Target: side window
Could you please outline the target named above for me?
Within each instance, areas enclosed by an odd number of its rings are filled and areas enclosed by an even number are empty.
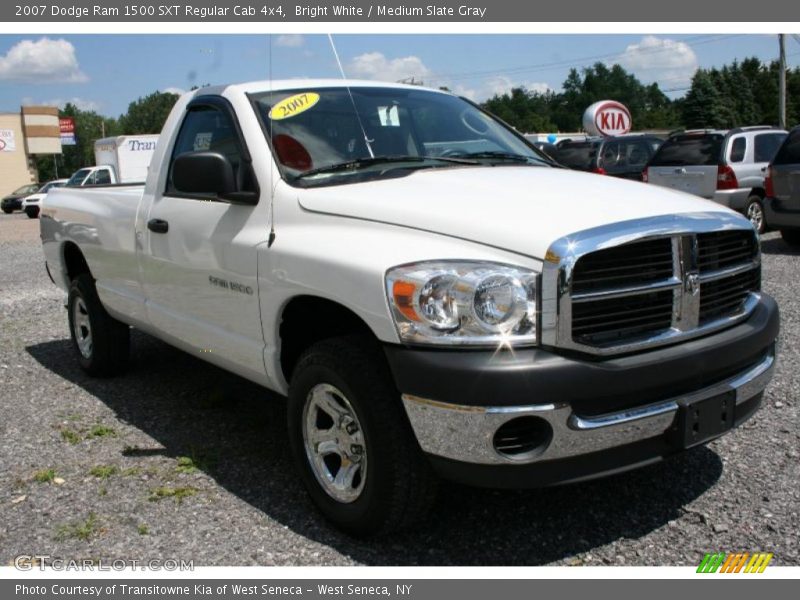
[[[104,169],[96,172],[94,177],[95,177],[94,183],[99,185],[102,184],[111,184],[110,170]]]
[[[97,172],[95,171],[96,172],[92,172],[82,185],[92,185],[96,184],[96,180]]]
[[[620,158],[620,143],[616,142],[609,142],[604,144],[600,154],[599,166],[605,169],[614,169],[619,166]]]
[[[629,167],[644,167],[649,158],[648,147],[647,142],[641,141],[633,141],[628,144],[627,151],[627,163]]]
[[[252,172],[248,165],[242,161],[241,143],[229,115],[213,106],[199,106],[188,110],[180,129],[172,154],[166,190],[166,195],[180,193],[174,187],[172,179],[172,162],[179,155],[190,152],[214,152],[219,153],[226,157],[231,165],[240,191],[255,191],[255,185]]]
[[[733,139],[731,146],[729,161],[736,163],[741,162],[745,159],[746,145],[746,138],[741,136]]]
[[[755,136],[754,145],[754,161],[759,163],[764,162],[770,162],[773,158],[786,136],[785,134],[777,133],[759,134]]]

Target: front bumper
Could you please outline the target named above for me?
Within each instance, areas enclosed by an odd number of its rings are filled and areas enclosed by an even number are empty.
[[[0,209],[5,210],[20,210],[22,206],[22,198],[4,198],[0,203]]]
[[[674,436],[682,407],[725,394],[735,402],[732,426],[738,425],[755,412],[774,369],[774,348],[779,326],[778,307],[772,299],[763,295],[749,319],[727,330],[677,345],[627,356],[601,360],[555,354],[543,349],[491,352],[425,350],[386,346],[386,352],[410,421],[422,449],[445,475],[472,484],[524,487],[592,477],[645,464],[684,448]],[[503,424],[520,417],[534,417],[545,421],[551,429],[550,441],[535,451],[512,456],[496,451],[493,436]]]

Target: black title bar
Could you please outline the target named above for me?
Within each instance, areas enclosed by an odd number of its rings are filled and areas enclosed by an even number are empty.
[[[368,0],[320,0],[305,2],[294,0],[193,0],[187,3],[164,0],[159,2],[114,0],[92,1],[83,0],[15,1],[0,3],[0,20],[7,22],[231,22],[251,23],[288,22],[623,22],[776,22],[784,23],[800,21],[800,3],[783,0],[760,0],[756,6],[751,0],[672,0],[660,2],[644,2],[640,0],[573,0],[566,3],[549,0],[458,0],[373,2]]]

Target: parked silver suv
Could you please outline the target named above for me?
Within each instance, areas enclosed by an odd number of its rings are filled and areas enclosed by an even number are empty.
[[[644,181],[708,198],[742,213],[749,218],[760,234],[765,231],[767,222],[764,217],[765,179],[766,168],[787,135],[786,131],[768,126],[755,126],[724,130],[690,130],[673,132],[652,158],[644,172]]]
[[[770,226],[779,229],[784,240],[793,247],[800,247],[800,125],[791,131],[778,151],[767,170],[766,185],[766,196],[764,205],[767,222]]]

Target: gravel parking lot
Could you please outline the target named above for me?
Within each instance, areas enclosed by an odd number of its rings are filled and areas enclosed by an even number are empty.
[[[44,269],[37,222],[19,214],[0,216],[0,407],[0,562],[9,565],[18,554],[44,554],[66,559],[182,559],[198,565],[696,565],[706,551],[774,551],[773,564],[800,564],[800,436],[798,426],[800,351],[800,258],[774,233],[763,238],[764,290],[777,298],[782,310],[781,347],[776,375],[761,409],[751,421],[724,438],[656,466],[596,482],[535,491],[501,492],[445,486],[432,517],[414,531],[386,539],[357,542],[329,528],[308,501],[289,459],[282,402],[259,387],[134,331],[132,365],[126,376],[109,380],[93,380],[81,372],[71,352],[63,294],[49,281]]]

